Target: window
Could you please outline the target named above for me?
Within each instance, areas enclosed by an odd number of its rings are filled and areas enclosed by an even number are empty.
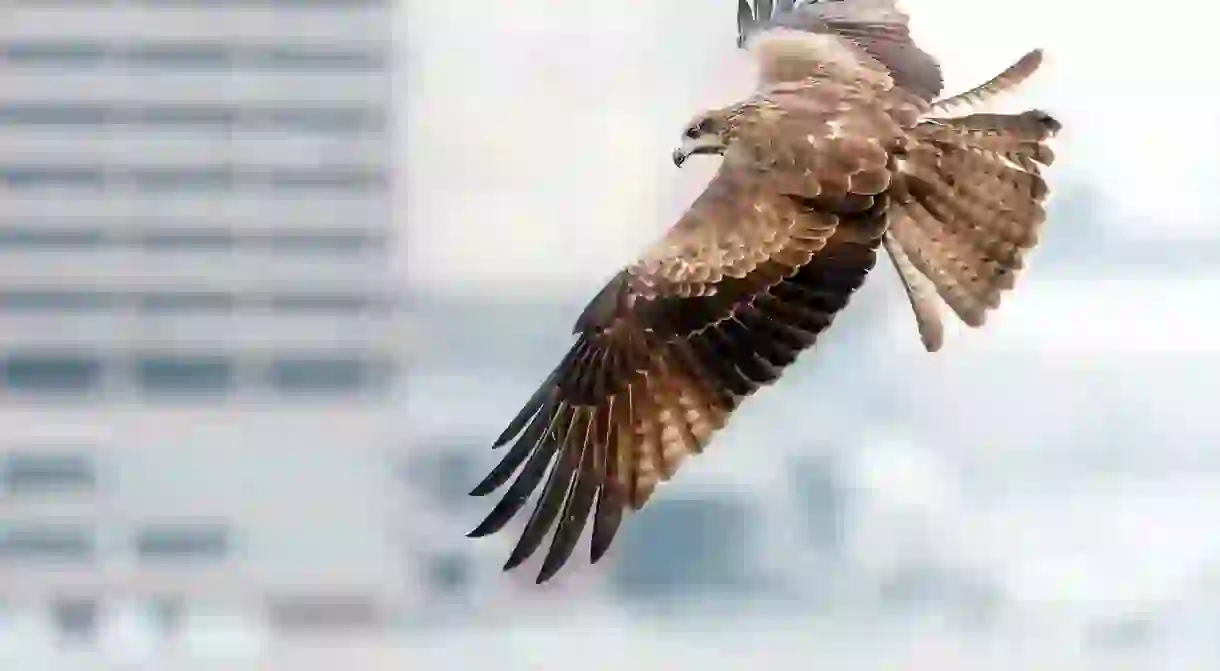
[[[216,41],[198,42],[149,41],[121,48],[100,41],[39,39],[35,40],[16,40],[0,43],[0,60],[7,66],[79,68],[100,66],[111,63],[150,69],[218,70],[238,67],[260,70],[354,72],[383,70],[387,63],[386,49],[364,45],[340,46],[321,44],[234,44]],[[25,5],[79,5],[83,0],[19,0]],[[274,4],[275,0],[244,0],[244,4]],[[94,4],[110,4],[114,0],[94,0]],[[192,4],[189,0],[178,0],[176,4]],[[228,4],[241,4],[242,0],[229,0]],[[172,0],[161,0],[161,4],[174,4]],[[195,0],[193,4],[202,4],[203,0]],[[158,0],[144,0],[152,4]]]
[[[100,127],[112,124],[142,125],[146,126],[229,130],[240,127],[265,128],[309,132],[353,132],[384,129],[385,115],[380,109],[360,106],[312,107],[297,106],[248,108],[230,105],[206,104],[170,104],[129,107],[77,102],[20,102],[0,104],[0,126],[33,127]]]
[[[124,0],[10,0],[10,3],[17,6],[38,7],[61,7],[65,6],[78,7],[108,7]]]
[[[144,392],[156,394],[216,394],[230,391],[235,383],[235,365],[229,357],[216,355],[198,356],[147,355],[139,358],[136,365],[139,384]]]
[[[82,526],[66,524],[51,524],[43,526],[27,524],[19,526],[11,525],[0,526],[0,561],[25,561],[39,563],[77,563],[86,562],[93,558],[94,550],[94,540],[90,530]]]
[[[216,70],[226,69],[232,64],[233,56],[231,50],[225,45],[217,43],[162,42],[134,46],[127,50],[125,55],[129,64],[136,66],[164,68]]]
[[[269,619],[274,627],[282,632],[301,631],[375,629],[382,622],[382,614],[373,597],[359,594],[322,594],[312,595],[303,594],[298,595],[270,597],[267,604]]]
[[[150,292],[139,295],[137,301],[140,309],[146,312],[161,313],[201,312],[216,313],[224,313],[233,310],[236,304],[236,298],[233,294],[225,292],[184,292]]]
[[[0,44],[0,60],[7,66],[53,66],[71,69],[99,66],[107,57],[107,48],[103,43],[91,41],[28,40],[30,41],[11,41]]]
[[[9,455],[4,459],[1,472],[4,490],[11,494],[22,494],[46,492],[60,492],[74,490],[92,490],[96,481],[96,476],[93,462],[88,456],[80,454],[53,454],[18,453]]]
[[[122,116],[125,122],[157,126],[185,126],[229,128],[235,125],[239,117],[236,109],[230,106],[196,104],[194,105],[167,105],[143,107],[126,110]]]
[[[90,598],[60,598],[55,601],[52,607],[53,618],[59,630],[61,636],[71,642],[85,641],[93,638],[96,633],[99,606],[96,599]]]
[[[318,132],[378,130],[384,127],[384,117],[380,110],[365,108],[330,108],[284,107],[253,110],[246,113],[246,117],[252,125],[271,128]]]
[[[138,235],[137,240],[138,244],[150,250],[167,252],[176,251],[227,251],[234,245],[235,240],[231,232],[221,229],[195,230],[156,232],[149,232]]]
[[[231,553],[231,541],[228,526],[221,524],[200,524],[198,525],[151,525],[137,532],[135,540],[136,551],[143,562],[154,562],[213,561],[222,560]]]
[[[115,297],[107,292],[89,291],[28,290],[2,290],[0,294],[0,311],[39,312],[45,311],[54,312],[86,312],[103,310],[111,308],[115,305]]]
[[[376,233],[328,232],[314,232],[310,233],[283,231],[250,236],[251,243],[267,247],[277,252],[294,253],[355,253],[383,246],[385,237]]]
[[[361,168],[334,168],[294,169],[280,168],[267,171],[265,177],[267,184],[274,189],[332,189],[350,191],[361,191],[382,188],[386,182],[384,173],[380,170]]]
[[[102,188],[106,182],[105,171],[99,166],[52,166],[30,165],[0,165],[0,185],[12,189],[20,189],[49,187]]]
[[[324,294],[293,293],[295,294],[278,294],[270,296],[267,300],[268,305],[272,311],[283,312],[337,314],[347,314],[364,312],[375,306],[377,302],[375,298],[367,295],[346,293]]]
[[[103,368],[100,358],[83,354],[63,353],[18,353],[7,356],[3,361],[2,371],[5,383],[10,391],[21,393],[86,393],[101,387]]]
[[[84,249],[102,246],[106,241],[106,235],[102,230],[82,228],[29,227],[8,222],[0,222],[0,251],[18,250],[23,251]]]
[[[109,109],[106,105],[79,103],[11,103],[0,105],[0,125],[7,126],[101,126],[107,123],[110,113]]]
[[[177,7],[181,6],[210,7],[260,7],[267,6],[279,8],[332,8],[336,9],[374,7],[385,5],[390,0],[131,0],[152,6],[166,6]]]
[[[275,70],[344,71],[369,71],[383,69],[387,60],[382,51],[377,49],[346,49],[317,45],[270,45],[249,47],[242,53],[242,63],[248,67]]]
[[[278,359],[272,362],[268,370],[269,383],[275,388],[286,393],[352,393],[371,387],[376,383],[380,366],[371,361],[356,357],[318,357],[292,357]]]
[[[125,172],[138,189],[150,191],[212,190],[228,190],[234,188],[237,181],[237,176],[232,168],[224,166],[196,166],[192,167],[174,167],[134,168]]]

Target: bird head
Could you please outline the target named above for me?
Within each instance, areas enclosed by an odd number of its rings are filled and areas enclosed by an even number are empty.
[[[680,167],[690,156],[698,154],[723,154],[728,145],[731,128],[729,115],[724,110],[714,110],[696,115],[684,128],[681,146],[673,151],[672,157],[675,166]]]

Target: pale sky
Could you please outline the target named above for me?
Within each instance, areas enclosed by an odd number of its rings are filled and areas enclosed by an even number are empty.
[[[407,274],[415,287],[469,295],[588,295],[676,219],[714,173],[716,158],[674,169],[669,157],[685,121],[697,111],[744,97],[752,88],[751,62],[735,45],[734,2],[701,0],[566,2],[557,0],[474,1],[462,2],[408,2],[404,17],[405,123],[401,147],[406,177]],[[1099,190],[1117,235],[1189,241],[1218,236],[1220,168],[1212,157],[1220,142],[1220,108],[1211,103],[1211,64],[1220,59],[1206,21],[1174,20],[1171,29],[1150,29],[1149,15],[1098,1],[906,0],[917,39],[943,62],[949,92],[968,88],[994,75],[1032,47],[1045,47],[1049,60],[1037,77],[1005,107],[1044,107],[1065,121],[1053,185],[1085,182]]]

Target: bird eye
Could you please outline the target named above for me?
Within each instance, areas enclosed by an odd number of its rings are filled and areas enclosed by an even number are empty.
[[[685,133],[685,137],[692,139],[696,139],[700,136],[700,131],[698,127],[692,126],[687,129]]]

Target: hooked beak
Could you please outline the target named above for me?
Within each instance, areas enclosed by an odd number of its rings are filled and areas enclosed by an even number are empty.
[[[722,147],[715,145],[697,145],[693,147],[682,147],[674,150],[672,157],[675,166],[680,168],[690,156],[702,154],[719,154],[723,151]]]

